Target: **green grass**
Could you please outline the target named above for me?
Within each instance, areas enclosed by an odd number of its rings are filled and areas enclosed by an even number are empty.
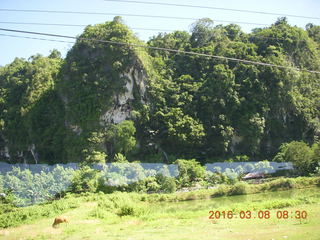
[[[70,197],[78,200],[78,207],[67,211],[63,215],[69,218],[69,224],[62,224],[57,228],[51,228],[54,217],[46,217],[18,227],[8,228],[0,230],[0,239],[12,240],[19,239],[37,240],[42,239],[99,239],[109,240],[126,239],[155,239],[159,240],[166,239],[172,240],[217,239],[221,240],[226,239],[262,239],[301,239],[316,240],[320,234],[319,222],[320,204],[320,195],[319,188],[314,188],[256,194],[218,197],[213,199],[203,199],[191,201],[154,201],[149,202],[145,195],[133,193],[95,194],[86,194],[80,197]],[[252,215],[257,216],[258,212],[269,210],[271,214],[270,219],[241,219],[237,218],[212,220],[208,219],[210,210],[217,211],[233,211],[236,217],[242,211],[252,210]],[[308,218],[303,220],[291,218],[285,220],[276,218],[276,212],[280,209],[292,212],[305,210],[308,214]],[[171,197],[180,194],[172,194]]]
[[[105,218],[106,213],[103,209],[108,210],[108,217],[110,212],[119,216],[134,216],[145,215],[146,209],[142,206],[147,203],[158,202],[174,202],[214,198],[223,196],[244,195],[262,192],[268,192],[272,191],[279,192],[279,190],[297,189],[315,186],[319,186],[320,177],[300,177],[298,178],[280,178],[261,184],[248,184],[243,182],[239,182],[233,185],[220,185],[213,189],[205,189],[189,192],[180,192],[168,194],[150,194],[126,193],[116,192],[108,195],[101,193],[97,194],[87,193],[77,194],[79,195],[72,194],[60,200],[54,201],[50,203],[22,208],[15,208],[6,204],[0,204],[0,228],[12,227],[33,222],[42,218],[55,216],[77,207],[80,203],[89,201],[98,202],[98,208],[92,212],[92,215],[101,218]]]

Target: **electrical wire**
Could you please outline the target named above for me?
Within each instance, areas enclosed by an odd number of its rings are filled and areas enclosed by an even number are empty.
[[[5,24],[24,25],[49,26],[68,27],[85,27],[89,25],[79,24],[72,24],[54,23],[50,23],[30,22],[16,22],[0,21],[0,24]],[[168,32],[172,32],[177,30],[171,29],[167,29],[147,28],[137,28],[133,27],[135,28],[129,28],[133,30],[148,31]],[[248,38],[253,39],[266,39],[281,41],[285,41],[288,39],[282,38],[271,37],[263,36],[248,36]],[[307,40],[295,40],[292,42],[304,42]],[[233,34],[223,33],[223,35],[228,36],[233,36]]]
[[[210,9],[227,11],[242,12],[246,13],[263,14],[267,15],[284,16],[299,18],[314,19],[320,19],[319,17],[304,16],[300,15],[296,15],[284,13],[277,13],[261,11],[257,11],[241,9],[226,8],[218,7],[206,6],[196,5],[176,4],[172,3],[154,2],[137,1],[121,0],[103,0],[107,2],[130,3],[141,4],[160,5],[166,6],[183,7],[195,8]]]
[[[280,68],[284,69],[288,69],[307,72],[312,73],[320,74],[320,71],[316,71],[287,66],[285,66],[273,64],[248,60],[234,58],[209,54],[193,52],[189,51],[180,50],[167,48],[157,47],[150,46],[139,44],[120,42],[113,41],[100,39],[90,38],[86,38],[70,36],[57,34],[45,33],[36,32],[19,30],[0,28],[0,31],[14,32],[19,33],[38,35],[39,35],[62,38],[72,39],[86,41],[91,41],[111,44],[130,47],[134,47],[150,49],[171,52],[179,54],[192,55],[213,58],[222,60],[226,60],[235,62],[239,62],[247,64],[259,65],[264,66]]]
[[[49,23],[31,22],[16,22],[0,21],[0,24],[6,24],[23,25],[33,25],[46,26],[50,26],[67,27],[85,27],[89,25],[90,24],[84,25],[86,24],[73,24],[55,23]],[[163,29],[145,28],[132,28],[130,29],[136,30],[153,31],[158,31],[163,32],[168,31],[176,31],[172,29]]]
[[[64,11],[44,10],[24,9],[0,9],[0,11],[17,12],[41,13],[48,13],[69,14],[73,14],[94,15],[98,15],[119,16],[134,17],[155,18],[166,19],[185,20],[189,20],[196,21],[200,19],[198,18],[182,17],[166,16],[160,15],[155,15],[135,14],[127,14],[119,13],[99,12],[88,12],[68,11]],[[240,21],[220,20],[216,19],[218,20],[214,20],[215,22],[224,23],[231,23],[242,24],[260,26],[268,26],[268,24],[260,23],[248,22]]]
[[[11,37],[17,38],[30,39],[35,40],[50,41],[55,42],[70,43],[75,43],[75,42],[60,40],[53,39],[43,38],[30,37],[26,36],[15,35],[7,34],[0,34],[0,36]]]

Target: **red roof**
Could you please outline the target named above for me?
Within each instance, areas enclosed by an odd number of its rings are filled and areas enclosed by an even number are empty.
[[[264,178],[265,176],[265,174],[260,172],[256,172],[252,173],[249,173],[243,177],[241,178],[244,179],[249,179]]]

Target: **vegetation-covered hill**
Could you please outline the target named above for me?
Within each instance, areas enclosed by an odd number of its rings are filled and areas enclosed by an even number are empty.
[[[273,158],[282,143],[302,140],[310,144],[314,143],[320,135],[320,74],[286,68],[261,66],[196,55],[185,55],[167,51],[115,44],[106,41],[121,42],[155,47],[168,48],[268,63],[296,68],[320,71],[320,27],[308,23],[306,30],[291,26],[284,19],[280,19],[270,27],[255,29],[249,34],[242,32],[239,26],[232,24],[225,26],[220,25],[214,26],[210,19],[199,20],[192,26],[191,33],[179,31],[168,34],[159,34],[146,43],[139,41],[118,16],[114,21],[94,26],[88,26],[64,59],[55,50],[47,57],[36,55],[27,60],[17,59],[0,69],[0,139],[1,159],[12,162],[47,163],[70,162],[100,162],[127,159],[153,162],[158,161],[170,162],[178,157],[195,158],[203,161],[240,155],[246,155],[254,159]]]

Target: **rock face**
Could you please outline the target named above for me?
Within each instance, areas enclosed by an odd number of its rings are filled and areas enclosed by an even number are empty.
[[[100,119],[103,124],[113,123],[116,124],[120,123],[125,120],[131,117],[132,109],[133,111],[132,104],[134,101],[138,101],[143,104],[145,104],[147,100],[146,93],[146,84],[147,76],[145,72],[141,69],[137,67],[132,67],[127,73],[123,73],[121,77],[126,79],[125,91],[124,93],[120,93],[112,97],[114,101],[114,106],[103,114]]]
[[[243,141],[243,137],[241,136],[233,135],[235,136],[232,136],[230,149],[232,153],[234,153],[236,149],[237,145]]]

